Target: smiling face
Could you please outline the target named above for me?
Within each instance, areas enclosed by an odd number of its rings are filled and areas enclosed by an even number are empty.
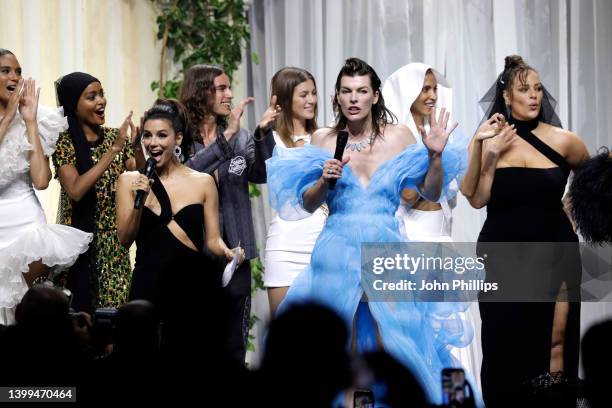
[[[294,118],[305,123],[306,121],[314,118],[316,113],[317,101],[317,94],[316,87],[313,81],[309,79],[299,84],[294,88],[292,100],[291,111]]]
[[[378,91],[374,92],[371,85],[371,81],[368,75],[362,76],[342,76],[340,83],[340,89],[336,95],[337,101],[343,115],[347,118],[348,122],[359,122],[371,118],[371,113],[372,107],[378,100]]]
[[[212,111],[215,115],[220,116],[228,116],[231,111],[231,107],[233,96],[231,89],[230,81],[228,76],[224,73],[215,77],[213,85],[214,98],[214,102],[212,107]]]
[[[504,90],[503,94],[505,103],[511,107],[511,113],[513,117],[519,120],[531,120],[537,118],[540,112],[541,104],[543,97],[543,89],[539,75],[535,70],[529,70],[523,79],[520,74],[516,74],[512,83],[512,87],[510,91]]]
[[[434,75],[430,70],[425,77],[422,89],[416,100],[412,104],[410,109],[416,123],[417,122],[416,118],[420,118],[420,122],[422,122],[422,118],[429,116],[435,108],[437,97],[437,81]]]
[[[5,106],[8,102],[10,95],[16,91],[18,83],[22,76],[22,70],[20,65],[15,56],[9,53],[0,56],[0,103]]]
[[[157,161],[156,168],[162,168],[172,161],[177,161],[174,151],[176,146],[181,144],[182,138],[182,133],[175,133],[171,123],[168,119],[149,119],[144,124],[144,129],[142,137],[142,142],[147,153]]]
[[[81,123],[91,126],[102,126],[105,122],[105,109],[107,101],[104,95],[104,90],[99,82],[91,82],[82,93],[79,99],[76,110],[76,116]]]

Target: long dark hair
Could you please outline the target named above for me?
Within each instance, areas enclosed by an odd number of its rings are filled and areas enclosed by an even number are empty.
[[[187,110],[190,121],[194,131],[199,134],[197,130],[206,116],[213,114],[213,110],[215,92],[214,83],[215,78],[225,73],[224,69],[221,66],[208,64],[199,64],[189,68],[185,73],[179,96],[179,100]],[[222,116],[217,116],[217,125],[224,127],[227,126],[226,118]]]
[[[274,74],[271,83],[271,94],[277,96],[277,103],[283,110],[275,122],[275,129],[285,144],[287,146],[294,147],[294,143],[290,136],[294,133],[293,125],[293,114],[292,110],[293,94],[296,87],[300,84],[308,80],[312,81],[316,89],[316,83],[314,77],[307,71],[303,69],[294,67],[285,67]],[[315,118],[306,120],[305,129],[308,133],[312,134],[318,127],[316,122],[317,106],[315,106]]]
[[[384,99],[381,90],[381,80],[371,66],[364,61],[358,58],[348,58],[338,75],[335,87],[335,94],[333,102],[333,107],[335,114],[335,119],[336,123],[334,127],[335,132],[342,130],[346,127],[348,120],[344,115],[338,102],[338,97],[341,86],[341,81],[342,77],[347,76],[351,77],[358,76],[369,76],[373,92],[378,94],[378,102],[372,105],[372,121],[371,125],[374,134],[372,140],[381,135],[381,127],[396,121],[396,117],[389,109],[385,107]]]
[[[176,134],[181,133],[183,136],[180,146],[183,154],[183,164],[194,152],[193,139],[191,133],[189,120],[187,112],[182,103],[174,99],[157,99],[151,108],[145,112],[143,120],[143,126],[148,120],[157,119],[164,119],[169,121],[173,129]]]

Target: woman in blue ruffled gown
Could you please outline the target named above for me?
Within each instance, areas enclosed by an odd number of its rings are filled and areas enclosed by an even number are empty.
[[[442,368],[456,365],[448,349],[455,344],[465,344],[469,332],[460,321],[452,320],[454,303],[381,302],[367,301],[361,281],[361,242],[405,242],[400,234],[395,214],[399,204],[400,192],[405,188],[414,188],[430,201],[444,200],[444,192],[449,181],[466,169],[466,149],[447,145],[448,136],[457,125],[447,127],[448,116],[443,109],[437,121],[432,115],[429,133],[420,128],[423,144],[415,144],[415,140],[408,127],[391,125],[393,116],[385,107],[380,88],[380,80],[370,65],[353,57],[346,61],[338,76],[334,101],[336,124],[334,128],[322,128],[313,135],[311,144],[302,148],[284,149],[277,146],[274,157],[267,161],[268,181],[272,205],[284,219],[299,219],[305,210],[312,212],[325,201],[330,208],[329,218],[314,247],[310,265],[297,277],[280,307],[280,314],[291,304],[313,300],[329,306],[341,315],[352,330],[351,350],[361,352],[383,348],[410,368],[420,379],[432,402],[440,403],[440,372]],[[347,130],[350,135],[342,162],[332,158],[339,130]],[[335,190],[329,189],[329,180],[336,180]]]

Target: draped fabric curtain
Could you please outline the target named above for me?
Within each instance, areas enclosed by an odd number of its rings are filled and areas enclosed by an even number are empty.
[[[161,47],[157,38],[156,11],[149,0],[0,0],[0,47],[11,50],[17,57],[23,69],[24,77],[33,77],[41,89],[40,104],[48,106],[57,106],[53,82],[61,76],[74,71],[84,71],[100,79],[104,88],[108,103],[106,109],[107,126],[118,127],[132,109],[136,120],[155,99],[155,95],[150,88],[150,83],[159,78],[160,57]],[[58,181],[53,180],[49,188],[38,193],[49,222],[55,222],[60,188]]]
[[[455,118],[465,132],[473,134],[483,116],[477,102],[502,70],[505,55],[518,54],[540,72],[542,81],[559,103],[558,110],[564,127],[577,133],[582,137],[591,153],[603,145],[612,146],[612,82],[609,78],[612,67],[612,26],[612,2],[604,0],[459,0],[455,1],[433,0],[252,0],[249,16],[252,30],[251,51],[259,57],[250,63],[249,94],[256,96],[255,113],[261,113],[265,109],[269,96],[270,79],[277,70],[285,66],[297,66],[309,70],[316,78],[319,94],[318,124],[328,124],[333,118],[331,104],[337,74],[345,59],[354,56],[362,58],[373,66],[382,80],[402,65],[418,61],[428,63],[444,74],[453,86]],[[453,238],[458,241],[475,241],[486,216],[486,210],[474,210],[461,195],[454,213]],[[594,321],[612,314],[612,308],[606,303],[584,303],[583,308],[583,330]],[[256,210],[269,214],[264,190],[264,200],[259,203]],[[266,224],[259,224],[260,239],[264,240]],[[268,215],[257,219],[267,221]]]
[[[406,63],[420,61],[430,64],[444,74],[454,87],[454,115],[465,132],[474,132],[482,116],[477,101],[492,83],[502,68],[504,55],[518,53],[540,72],[543,82],[558,100],[560,116],[565,127],[578,133],[593,153],[598,146],[612,145],[612,82],[608,79],[612,68],[612,26],[612,2],[605,0],[455,0],[248,0],[252,38],[242,66],[234,78],[234,95],[237,100],[246,94],[257,97],[254,106],[247,109],[243,124],[252,130],[269,102],[269,80],[277,70],[288,64],[306,68],[316,77],[319,93],[319,124],[326,124],[332,120],[331,101],[337,74],[345,58],[355,56],[365,59],[375,68],[383,81],[393,71]],[[78,70],[89,72],[102,80],[108,99],[107,125],[118,126],[131,109],[138,116],[153,103],[155,96],[149,84],[159,78],[160,44],[157,39],[156,10],[150,0],[0,0],[0,47],[11,49],[20,61],[26,76],[33,76],[41,88],[41,104],[55,106],[53,81],[63,74]],[[484,210],[474,211],[461,196],[455,211],[454,239],[462,241],[475,241],[485,217]],[[252,199],[259,246],[263,250],[270,212],[265,185],[262,197]],[[60,185],[54,180],[50,187],[39,195],[50,223],[55,220]],[[583,305],[583,326],[612,313],[607,303],[592,303]],[[261,293],[255,298],[254,311],[264,321],[268,319],[266,294]],[[263,327],[262,323],[256,327],[256,354],[249,357],[254,366],[258,363]]]

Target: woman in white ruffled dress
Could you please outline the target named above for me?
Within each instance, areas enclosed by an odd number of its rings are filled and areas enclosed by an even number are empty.
[[[70,227],[55,225],[47,225],[43,209],[34,192],[34,188],[41,190],[47,188],[51,175],[48,158],[53,153],[59,133],[68,127],[61,109],[38,107],[39,94],[32,79],[25,80],[21,78],[21,68],[14,54],[7,50],[0,48],[0,324],[6,325],[14,323],[14,310],[31,283],[48,272],[50,267],[67,268],[75,262],[79,254],[86,251],[92,236]]]
[[[443,75],[427,64],[421,63],[410,63],[400,68],[390,75],[385,82],[382,91],[388,108],[397,116],[399,123],[408,126],[419,143],[420,136],[419,127],[429,128],[427,118],[431,110],[444,108],[448,111],[452,111],[452,87]],[[460,180],[452,180],[447,196],[452,199],[438,203],[434,203],[423,200],[415,190],[403,190],[402,201],[396,214],[400,223],[402,235],[415,242],[452,242],[452,209],[455,205]],[[463,367],[479,382],[482,356],[480,348],[480,318],[477,301],[473,303],[465,313],[465,318],[475,330],[475,337],[468,346],[461,348],[454,348],[453,353],[459,360]],[[469,139],[460,129],[455,129],[450,138],[467,146]]]
[[[281,219],[277,214],[273,217],[268,230],[265,253],[265,262],[264,285],[267,289],[272,317],[283,299],[296,276],[309,264],[314,245],[326,221],[327,208],[322,206],[310,216],[293,221]],[[277,148],[295,148],[310,143],[311,134],[317,129],[316,119],[317,109],[317,91],[314,77],[304,69],[292,67],[285,67],[277,72],[272,79],[272,105],[277,104],[276,109],[279,114],[275,121],[275,130],[273,134]]]

